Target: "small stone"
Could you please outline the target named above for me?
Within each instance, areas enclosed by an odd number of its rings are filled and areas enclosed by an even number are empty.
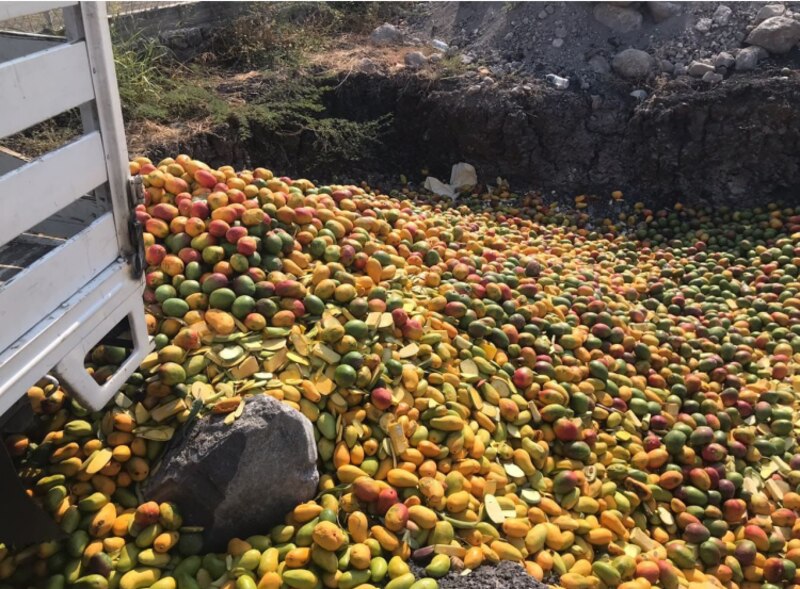
[[[713,72],[706,72],[702,77],[702,81],[712,85],[716,84],[722,81],[723,77],[721,74]]]
[[[659,62],[659,66],[662,72],[668,73],[672,73],[674,71],[675,67],[673,63],[668,60],[662,60]]]
[[[548,13],[546,14],[552,15],[555,11],[555,7],[550,4],[549,4],[545,6],[545,11]]]
[[[687,75],[688,71],[688,68],[683,64],[677,64],[674,69],[673,73],[676,77],[680,76]]]
[[[554,32],[555,37],[558,38],[562,38],[566,37],[567,33],[567,29],[562,26],[561,27],[557,27]]]
[[[659,23],[680,14],[682,10],[682,6],[678,3],[674,2],[655,1],[651,2],[647,2],[646,4],[654,21]]]
[[[378,67],[377,63],[373,60],[369,58],[364,58],[359,61],[357,66],[357,70],[364,73],[374,73],[378,71]]]
[[[694,27],[698,32],[705,33],[709,32],[713,23],[711,19],[707,18],[700,18],[697,22]]]
[[[564,43],[564,39],[562,38],[557,38],[552,41],[552,46],[556,48],[560,48]]]
[[[746,42],[752,45],[756,45],[765,49],[771,53],[780,54],[789,52],[800,40],[800,22],[792,18],[784,16],[775,16],[767,19],[760,23],[748,36]]]
[[[724,25],[728,23],[732,13],[732,9],[728,5],[721,4],[717,8],[713,14],[712,17],[713,22],[720,25]]]
[[[616,73],[625,78],[631,79],[638,78],[643,78],[648,75],[653,64],[653,59],[646,51],[630,48],[622,51],[613,58],[611,66]]]
[[[786,9],[783,4],[776,3],[772,4],[768,4],[761,7],[755,18],[755,23],[758,24],[770,18],[783,15]]]
[[[472,85],[467,88],[467,94],[470,94],[468,95],[479,93],[481,89],[481,85]]]
[[[734,65],[736,61],[734,57],[730,53],[726,52],[721,52],[714,57],[713,64],[717,70],[724,68],[726,70],[730,70]]]
[[[640,12],[632,8],[624,7],[608,3],[601,3],[595,6],[593,13],[596,20],[612,30],[621,33],[627,33],[641,28],[642,20],[642,16]]]
[[[484,77],[481,81],[481,84],[485,86],[491,86],[495,84],[495,80],[493,78],[486,76],[488,77]]]
[[[590,67],[595,73],[602,74],[606,74],[611,71],[611,67],[607,59],[601,55],[597,54],[588,59],[588,63]]]
[[[438,63],[442,61],[443,57],[441,53],[436,53],[434,54],[433,54],[428,57],[428,61],[431,63]]]
[[[513,31],[509,31],[504,37],[504,41],[509,41],[513,38],[514,34]]]
[[[444,52],[448,51],[449,47],[447,43],[441,40],[437,39],[433,39],[431,42],[431,46],[438,51]]]
[[[645,90],[641,89],[636,89],[630,93],[630,95],[640,101],[644,100],[647,96],[647,92]]]
[[[735,59],[735,67],[736,71],[751,71],[756,69],[760,56],[760,48],[753,46],[740,50]]]
[[[462,54],[458,57],[463,65],[468,65],[472,63],[473,63],[474,59],[473,55],[467,54]]]
[[[538,19],[543,20],[547,18],[548,14],[545,10],[541,10],[538,14],[537,17]]]
[[[418,69],[425,66],[427,62],[427,59],[425,55],[418,51],[413,51],[405,54],[404,61],[406,66],[412,69]]]
[[[143,494],[147,500],[176,502],[187,525],[202,526],[205,550],[223,551],[229,539],[260,533],[283,521],[287,512],[315,495],[319,478],[317,467],[317,450],[312,423],[299,412],[267,395],[257,395],[248,399],[239,418],[229,425],[225,424],[225,415],[212,415],[200,419],[192,425],[180,442],[175,438],[165,451],[158,468],[153,471],[144,485]]]
[[[690,63],[688,68],[688,72],[690,76],[701,78],[707,73],[714,72],[714,67],[712,64],[700,61],[695,60]]]
[[[403,40],[403,33],[398,28],[393,25],[388,23],[385,23],[374,29],[370,36],[370,42],[375,45],[382,46],[397,44],[401,43]]]

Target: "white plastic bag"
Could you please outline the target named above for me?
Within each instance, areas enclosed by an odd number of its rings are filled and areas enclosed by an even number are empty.
[[[454,165],[451,171],[450,186],[458,191],[469,190],[473,188],[477,183],[477,176],[475,168],[470,164],[461,162]]]
[[[451,172],[450,183],[446,184],[433,177],[427,177],[424,185],[425,189],[442,196],[446,196],[454,200],[461,191],[470,190],[477,184],[477,174],[475,168],[470,164],[461,162],[453,165]]]

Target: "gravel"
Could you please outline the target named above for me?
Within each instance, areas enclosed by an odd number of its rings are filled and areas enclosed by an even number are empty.
[[[591,93],[614,91],[607,86],[621,80],[639,80],[638,76],[629,78],[612,67],[611,76],[601,60],[612,61],[613,57],[629,47],[649,54],[654,65],[647,74],[649,82],[683,76],[692,61],[714,62],[716,56],[724,52],[734,57],[746,46],[745,39],[759,25],[759,21],[800,12],[800,2],[779,3],[772,0],[770,4],[759,2],[603,2],[585,3],[551,2],[494,3],[488,2],[460,3],[434,2],[419,6],[420,16],[410,18],[405,25],[419,35],[440,39],[469,53],[474,60],[471,68],[515,63],[514,68],[494,77],[499,84],[507,74],[516,74],[542,81],[548,73],[572,79],[570,91],[589,88]],[[726,67],[725,75],[763,66],[744,58],[744,69]],[[780,65],[797,69],[799,61],[794,60]],[[673,66],[659,67],[665,61]]]
[[[550,589],[549,583],[557,583],[556,579],[545,579],[548,583],[537,581],[525,572],[520,565],[507,561],[502,561],[495,566],[482,566],[466,575],[455,572],[451,572],[443,578],[438,579],[439,589]],[[419,577],[425,577],[424,567],[410,561],[411,570]]]

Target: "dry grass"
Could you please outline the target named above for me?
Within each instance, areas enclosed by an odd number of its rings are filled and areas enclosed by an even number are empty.
[[[77,109],[45,121],[16,134],[0,139],[0,146],[13,150],[29,158],[33,158],[43,155],[60,147],[81,134],[80,118]]]
[[[336,74],[357,69],[361,61],[366,58],[372,60],[380,71],[392,72],[403,68],[405,54],[413,49],[405,47],[377,47],[369,45],[367,36],[351,35],[342,35],[334,46],[308,56],[309,64],[324,69],[327,73]]]

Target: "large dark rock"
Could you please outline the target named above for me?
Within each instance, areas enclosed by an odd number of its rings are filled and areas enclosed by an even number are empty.
[[[180,440],[175,439],[167,449],[159,466],[146,483],[144,494],[148,500],[173,502],[177,504],[186,525],[204,526],[204,547],[208,550],[223,550],[229,539],[268,532],[272,526],[283,521],[285,514],[297,504],[314,497],[319,478],[316,464],[317,454],[312,425],[302,414],[266,395],[248,398],[242,415],[229,426],[224,423],[224,415],[215,415],[197,420]]]

